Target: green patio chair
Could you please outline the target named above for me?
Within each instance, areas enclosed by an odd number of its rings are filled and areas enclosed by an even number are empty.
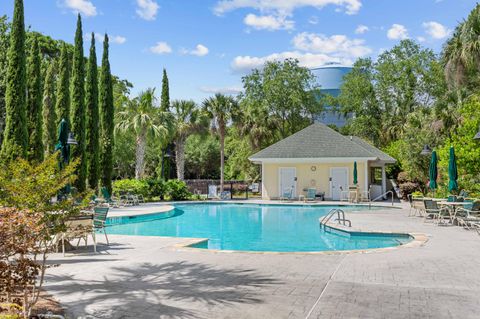
[[[305,199],[307,201],[315,201],[316,199],[316,188],[308,188],[307,193]]]
[[[101,190],[102,195],[105,202],[106,203],[114,207],[119,207],[121,206],[121,202],[117,199],[111,196],[106,187],[102,187]]]
[[[450,214],[447,208],[439,208],[436,201],[430,200],[424,200],[425,212],[424,218],[424,222],[426,222],[428,218],[429,219],[430,219],[436,224],[444,223],[446,218],[448,217],[449,219]]]
[[[106,239],[107,245],[109,245],[108,237],[107,236],[105,226],[107,216],[109,209],[108,207],[95,207],[94,210],[94,217],[93,221],[94,229],[97,231],[103,231]]]
[[[283,201],[293,200],[292,199],[293,188],[285,188],[283,192],[282,196],[280,196],[280,200]]]
[[[471,227],[476,225],[480,226],[480,200],[473,201],[468,201],[472,204],[468,204],[461,208],[457,210],[456,218],[458,225],[462,226],[467,229]]]
[[[457,196],[455,195],[449,195],[447,199],[447,202],[456,202],[457,200]]]

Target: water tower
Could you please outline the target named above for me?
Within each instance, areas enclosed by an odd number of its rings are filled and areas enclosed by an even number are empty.
[[[333,62],[332,63],[328,63],[320,67],[311,69],[312,73],[316,76],[317,82],[320,86],[322,93],[331,95],[335,97],[339,95],[341,86],[343,82],[343,77],[352,70],[352,67]],[[329,125],[332,124],[338,127],[344,126],[347,120],[352,115],[347,115],[347,117],[333,110],[331,106],[325,106],[325,110],[317,116],[315,121]]]

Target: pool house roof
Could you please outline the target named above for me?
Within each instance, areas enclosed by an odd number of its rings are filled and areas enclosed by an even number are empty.
[[[353,160],[378,161],[385,163],[395,163],[395,159],[362,139],[354,136],[345,136],[325,125],[320,123],[316,123],[270,146],[251,156],[250,160],[257,163],[266,162],[285,162],[289,161],[294,162],[310,162],[314,161],[323,162],[337,162]]]

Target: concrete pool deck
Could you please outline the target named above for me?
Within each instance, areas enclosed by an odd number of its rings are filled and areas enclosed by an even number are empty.
[[[384,209],[346,213],[354,227],[366,231],[379,231],[423,233],[428,235],[428,241],[421,246],[366,253],[317,255],[313,254],[276,254],[218,253],[202,250],[181,250],[174,246],[187,243],[191,239],[163,237],[109,236],[111,246],[99,245],[99,254],[93,254],[90,249],[63,257],[59,254],[51,254],[48,261],[61,266],[48,269],[45,288],[65,306],[70,317],[99,318],[480,318],[480,235],[457,227],[434,226],[417,217],[408,217],[408,208],[402,204],[402,209],[392,209],[388,206]],[[156,209],[161,205],[141,205],[136,213],[149,212]],[[118,209],[118,215],[124,215],[124,211]],[[117,209],[111,212],[117,216]]]

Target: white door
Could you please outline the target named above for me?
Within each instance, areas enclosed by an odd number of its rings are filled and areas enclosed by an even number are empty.
[[[296,168],[288,167],[290,168],[279,168],[279,197],[283,196],[285,191],[288,190],[292,189],[292,197],[296,197]]]
[[[338,167],[334,168],[330,168],[330,178],[331,179],[330,184],[330,193],[333,200],[340,200],[341,198],[341,194],[342,190],[347,192],[348,188],[348,168],[346,167]]]

